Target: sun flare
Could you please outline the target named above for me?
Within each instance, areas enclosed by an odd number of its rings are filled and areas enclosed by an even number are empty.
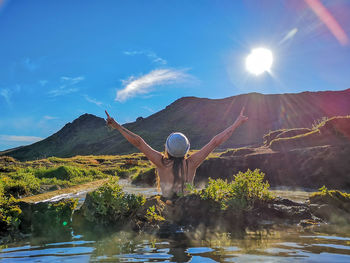
[[[255,48],[257,49],[253,49],[246,59],[246,69],[251,73],[255,75],[259,75],[267,71],[267,72],[270,71],[273,61],[273,56],[272,52],[268,49],[264,48]]]

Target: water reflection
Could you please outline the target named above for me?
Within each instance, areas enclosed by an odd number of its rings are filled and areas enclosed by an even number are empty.
[[[254,261],[265,262],[350,262],[350,236],[349,225],[337,229],[333,226],[325,226],[306,229],[299,227],[275,227],[252,232],[247,231],[245,235],[238,233],[218,233],[206,231],[200,233],[203,229],[191,232],[186,232],[182,235],[171,239],[160,238],[149,234],[139,234],[128,232],[107,233],[94,235],[73,235],[68,239],[63,237],[54,241],[45,237],[37,237],[29,240],[7,245],[0,250],[0,262],[34,261],[39,262],[99,262],[103,261],[120,262],[250,262]]]

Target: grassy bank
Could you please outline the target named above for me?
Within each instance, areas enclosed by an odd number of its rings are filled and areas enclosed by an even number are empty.
[[[12,196],[16,198],[24,197],[77,185],[113,176],[117,176],[123,178],[127,178],[143,172],[151,168],[151,163],[145,158],[143,154],[133,154],[121,156],[77,156],[70,158],[63,158],[51,157],[33,161],[21,162],[16,160],[11,157],[0,157],[0,185],[1,193],[8,198]]]

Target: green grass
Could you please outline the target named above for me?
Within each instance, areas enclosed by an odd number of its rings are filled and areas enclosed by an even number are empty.
[[[324,125],[329,119],[329,118],[325,116],[321,118],[314,121],[312,125],[312,129],[314,130],[318,129]]]
[[[127,178],[132,175],[137,174],[140,170],[140,168],[138,167],[132,167],[128,168],[120,168],[116,169],[116,174],[114,174],[122,178]]]
[[[277,143],[278,144],[285,142],[291,142],[292,140],[297,141],[295,140],[305,139],[309,136],[319,135],[319,130],[317,129],[306,133],[297,135],[291,137],[277,138],[273,140],[270,142],[270,146],[274,147]]]
[[[254,152],[254,150],[250,148],[246,147],[243,147],[239,148],[229,149],[224,152],[220,154],[220,157],[231,156],[237,156],[249,154]]]
[[[30,167],[24,168],[20,168],[14,172],[4,173],[0,174],[2,194],[6,196],[13,196],[17,198],[39,193],[41,192],[42,186],[53,185],[61,187],[66,187],[84,183],[108,177],[109,176],[96,169],[92,168],[82,168],[63,165],[55,167],[47,168],[44,167],[40,168],[34,168]]]
[[[118,176],[122,178],[127,178],[132,177],[144,170],[149,169],[152,165],[141,152],[135,154],[110,156],[106,155],[96,156],[92,155],[86,156],[76,156],[69,158],[65,158],[51,157],[44,159],[22,162],[18,161],[11,157],[4,156],[0,157],[0,174],[2,193],[8,196],[13,196],[18,198],[40,193],[54,189],[62,188],[84,183],[112,176]]]

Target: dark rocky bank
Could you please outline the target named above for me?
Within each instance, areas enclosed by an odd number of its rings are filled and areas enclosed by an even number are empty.
[[[310,227],[323,223],[350,224],[350,199],[336,205],[324,202],[320,203],[319,200],[311,200],[307,203],[298,203],[288,199],[278,198],[268,202],[258,202],[248,209],[244,210],[236,210],[230,209],[222,210],[219,204],[211,200],[201,200],[197,195],[189,195],[172,201],[171,203],[160,196],[149,197],[143,206],[117,221],[107,215],[92,223],[86,215],[95,212],[96,208],[88,198],[80,209],[73,211],[75,201],[67,200],[63,206],[63,201],[32,204],[28,203],[18,203],[23,212],[18,232],[2,234],[2,242],[15,239],[22,239],[29,234],[37,236],[44,235],[59,236],[70,235],[72,228],[75,233],[81,233],[95,231],[99,232],[125,230],[138,232],[143,231],[165,237],[180,235],[187,231],[203,230],[237,232],[243,232],[247,229],[254,230],[265,228],[275,225],[298,224],[304,227]],[[154,214],[151,218],[147,213],[150,207],[154,207]]]

